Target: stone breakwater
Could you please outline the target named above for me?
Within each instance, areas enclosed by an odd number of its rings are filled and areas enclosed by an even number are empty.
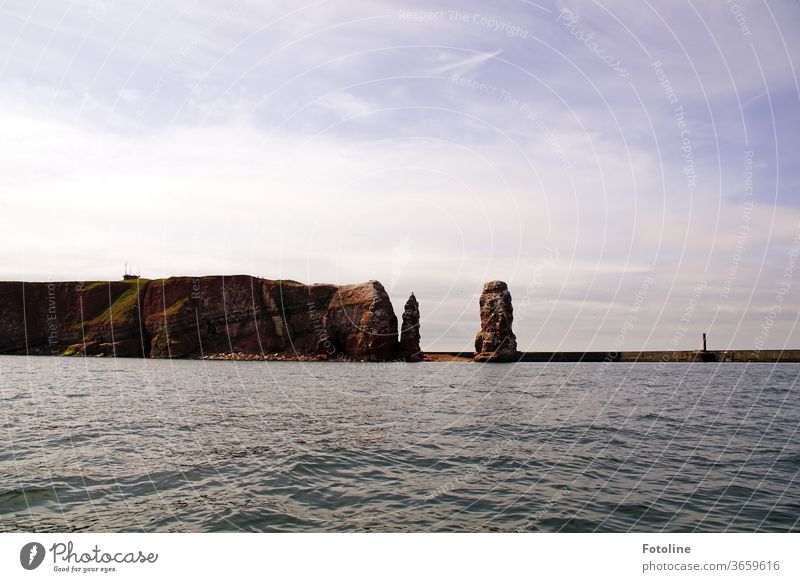
[[[294,281],[275,281],[240,275],[236,276],[178,277],[155,280],[137,279],[117,281],[38,283],[0,282],[0,354],[281,360],[286,359],[374,361],[389,361],[399,355],[398,321],[387,293],[379,281],[371,281],[356,285],[304,284]]]

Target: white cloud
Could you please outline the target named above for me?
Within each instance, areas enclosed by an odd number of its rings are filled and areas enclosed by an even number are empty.
[[[318,107],[328,109],[341,119],[346,119],[350,117],[368,114],[374,109],[366,100],[357,98],[356,96],[346,92],[337,92],[326,95],[319,99],[314,104]]]
[[[440,53],[437,60],[444,63],[434,68],[431,73],[436,75],[453,74],[464,75],[477,69],[485,63],[499,56],[504,51],[500,50],[491,52],[472,54],[468,56],[463,56],[463,54],[455,54],[448,52]]]

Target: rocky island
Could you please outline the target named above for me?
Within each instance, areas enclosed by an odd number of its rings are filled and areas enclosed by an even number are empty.
[[[390,297],[381,283],[373,280],[356,285],[306,284],[290,280],[270,280],[244,275],[170,278],[151,280],[128,275],[121,281],[67,282],[0,282],[0,355],[96,356],[232,360],[355,361],[360,362],[419,361],[500,363],[515,362],[800,362],[800,350],[699,350],[575,352],[519,352],[513,328],[513,307],[508,285],[502,281],[487,281],[479,298],[480,330],[474,339],[474,352],[423,352],[420,346],[420,307],[413,292],[404,306],[400,330]]]

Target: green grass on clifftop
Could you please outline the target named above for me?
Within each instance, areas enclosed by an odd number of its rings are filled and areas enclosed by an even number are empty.
[[[134,325],[138,323],[138,305],[139,287],[134,284],[131,288],[122,293],[110,306],[107,310],[86,324],[90,327],[108,325],[113,321],[113,325]]]

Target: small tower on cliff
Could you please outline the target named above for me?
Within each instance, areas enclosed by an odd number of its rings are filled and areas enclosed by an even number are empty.
[[[140,278],[141,277],[137,274],[129,273],[128,268],[128,264],[126,260],[125,264],[125,268],[123,276],[123,280],[135,280]]]

